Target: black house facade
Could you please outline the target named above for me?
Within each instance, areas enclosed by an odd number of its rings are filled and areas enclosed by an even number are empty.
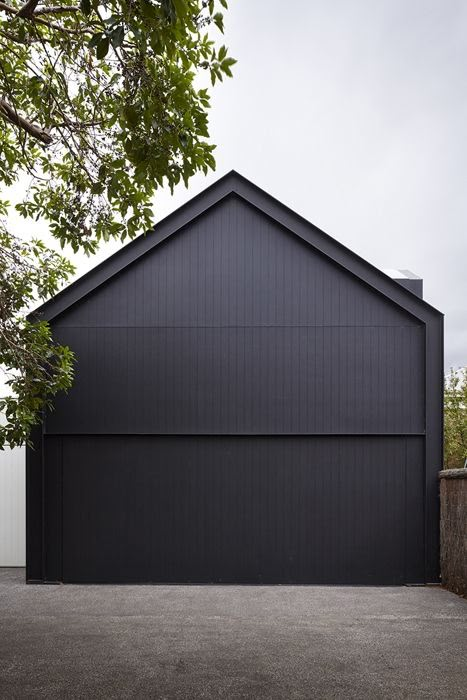
[[[164,582],[405,584],[438,581],[438,470],[442,463],[443,316],[409,288],[394,281],[236,173],[230,173],[158,224],[154,231],[138,238],[40,308],[37,315],[50,321],[56,340],[73,348],[77,358],[75,383],[33,433],[34,449],[27,450],[27,577],[29,581],[68,582]]]

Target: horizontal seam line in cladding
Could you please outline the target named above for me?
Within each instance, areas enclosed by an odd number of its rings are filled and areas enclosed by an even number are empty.
[[[232,325],[227,324],[205,325],[123,325],[103,324],[87,325],[81,324],[77,325],[65,324],[55,324],[51,324],[63,328],[86,328],[90,329],[99,328],[150,328],[173,329],[193,328],[193,329],[216,328],[229,328],[233,329],[246,328],[415,328],[423,327],[423,324],[416,324],[398,325],[390,324],[386,325],[366,324],[352,325],[354,324],[254,324]]]
[[[128,432],[128,433],[120,431],[112,433],[91,433],[87,432],[83,433],[78,432],[74,433],[50,432],[45,431],[45,436],[80,437],[125,437],[132,436],[136,437],[141,436],[164,437],[237,437],[344,437],[424,437],[427,435],[422,432],[404,433],[383,433],[379,432],[373,433],[281,433],[254,432],[252,433],[244,432],[237,432],[233,433],[225,432],[213,433],[195,432],[191,433],[179,432],[168,433]]]

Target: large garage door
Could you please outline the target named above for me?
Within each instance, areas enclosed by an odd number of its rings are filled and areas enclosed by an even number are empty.
[[[69,582],[356,583],[397,584],[424,579],[423,526],[423,477],[422,440],[416,437],[213,437],[99,436],[47,438],[48,463],[62,471],[61,507],[55,510],[63,519],[61,550],[63,580]]]

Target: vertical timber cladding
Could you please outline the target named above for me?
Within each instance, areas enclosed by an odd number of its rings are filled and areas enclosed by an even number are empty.
[[[28,577],[70,581],[401,583],[435,579],[436,529],[425,518],[433,492],[425,468],[425,417],[430,386],[425,371],[427,319],[416,312],[429,306],[389,280],[380,281],[376,271],[348,251],[349,260],[369,268],[367,280],[318,246],[335,245],[337,259],[344,249],[305,222],[318,238],[307,242],[277,218],[296,216],[278,204],[274,219],[247,201],[246,194],[268,198],[236,175],[230,176],[243,192],[228,191],[197,217],[182,216],[183,228],[120,268],[114,255],[107,281],[80,294],[80,285],[70,290],[71,306],[57,296],[52,323],[56,339],[70,345],[77,355],[76,383],[68,395],[60,397],[44,424],[45,507],[42,570]],[[436,424],[437,394],[431,396],[431,421]],[[432,359],[432,372],[438,373],[438,358]]]
[[[414,497],[409,509],[400,495],[406,483],[414,494],[423,490],[423,472],[415,466],[422,461],[422,438],[368,437],[364,444],[359,438],[327,436],[71,436],[63,438],[64,462],[63,579],[71,582],[108,580],[110,570],[114,581],[278,583],[402,583],[423,577],[423,499]],[[407,450],[412,451],[411,464],[407,464]],[[50,446],[62,438],[49,437]],[[406,517],[411,518],[411,527],[406,531]]]

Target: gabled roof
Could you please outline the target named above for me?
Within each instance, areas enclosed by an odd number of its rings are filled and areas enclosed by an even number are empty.
[[[417,318],[423,321],[434,314],[441,314],[436,309],[418,297],[359,256],[236,172],[231,171],[162,220],[153,229],[138,237],[60,292],[33,312],[31,316],[51,320],[90,293],[102,284],[195,219],[203,214],[227,196],[236,195],[311,245],[315,249]]]

